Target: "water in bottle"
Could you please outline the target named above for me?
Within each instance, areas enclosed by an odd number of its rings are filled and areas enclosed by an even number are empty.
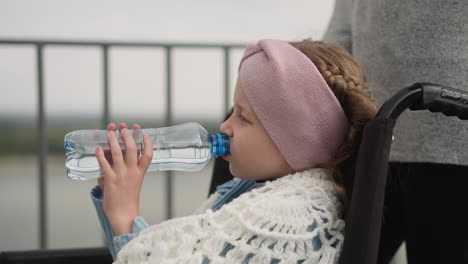
[[[223,134],[210,135],[202,126],[197,123],[187,123],[169,127],[136,130],[130,130],[137,146],[139,157],[143,148],[143,134],[149,134],[153,142],[153,159],[147,171],[167,170],[194,171],[201,170],[209,161],[212,156],[222,156],[229,153],[229,137]],[[95,153],[97,145],[103,148],[106,157],[112,167],[112,159],[106,130],[78,130],[65,135],[64,146],[66,153],[66,160],[65,164],[68,178],[79,180],[95,179],[103,176],[98,163]],[[118,131],[115,132],[119,141],[120,148],[125,152],[125,145]]]

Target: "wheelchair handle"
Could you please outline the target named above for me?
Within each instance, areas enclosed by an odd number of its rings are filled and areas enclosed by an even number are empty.
[[[377,118],[386,118],[396,120],[400,114],[408,108],[413,111],[422,110],[428,110],[432,112],[440,112],[447,116],[456,116],[463,120],[468,120],[468,92],[437,84],[429,83],[416,83],[401,90],[383,104],[377,115]]]

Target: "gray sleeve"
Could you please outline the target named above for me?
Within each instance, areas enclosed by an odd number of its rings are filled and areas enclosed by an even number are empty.
[[[352,0],[336,0],[333,14],[326,31],[323,37],[323,41],[336,43],[344,47],[351,52],[352,50],[352,30],[351,26],[352,6]]]

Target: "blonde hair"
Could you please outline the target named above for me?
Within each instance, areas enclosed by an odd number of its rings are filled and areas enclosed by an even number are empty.
[[[343,143],[336,152],[334,159],[318,166],[324,168],[331,168],[334,172],[334,178],[339,187],[341,198],[346,208],[349,200],[344,184],[348,175],[344,175],[344,162],[351,158],[360,140],[360,136],[366,123],[375,117],[377,110],[364,73],[360,65],[356,62],[348,51],[339,45],[307,39],[299,42],[290,42],[291,45],[306,55],[316,66],[339,101],[346,115],[350,125],[350,129]]]

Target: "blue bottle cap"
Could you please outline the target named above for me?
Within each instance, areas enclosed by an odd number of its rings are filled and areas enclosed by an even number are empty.
[[[218,157],[222,157],[223,155],[231,153],[230,152],[230,143],[229,138],[227,135],[223,134],[215,134],[217,135],[212,135],[210,138],[211,150],[211,154]]]

